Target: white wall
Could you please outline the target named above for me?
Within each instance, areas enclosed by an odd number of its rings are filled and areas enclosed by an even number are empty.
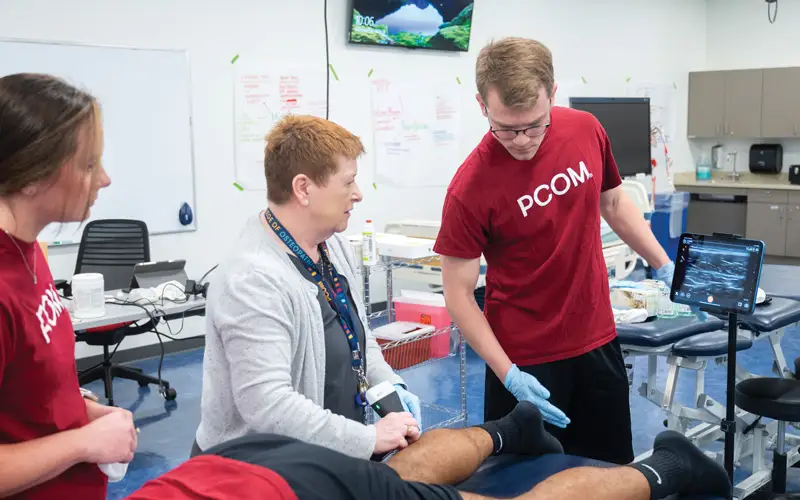
[[[232,98],[231,56],[254,50],[270,54],[278,61],[301,60],[325,65],[322,0],[230,0],[223,2],[204,0],[145,0],[129,3],[94,0],[66,3],[49,0],[4,0],[0,5],[0,36],[115,45],[189,49],[192,72],[198,232],[188,234],[152,236],[152,259],[187,258],[190,276],[197,278],[220,259],[245,217],[265,206],[264,192],[239,192],[233,188]],[[686,80],[688,71],[704,69],[706,62],[706,4],[697,0],[672,0],[668,2],[642,2],[638,0],[476,0],[471,51],[465,54],[379,49],[347,46],[345,42],[347,20],[346,1],[330,0],[328,13],[332,63],[341,79],[331,87],[331,118],[370,141],[369,104],[362,92],[369,69],[395,71],[423,79],[438,70],[460,77],[465,87],[463,134],[459,157],[452,160],[458,164],[487,129],[472,97],[474,60],[481,46],[491,38],[518,34],[544,41],[554,52],[557,79],[585,78],[591,82],[602,80],[622,81],[628,77],[650,80],[675,81],[678,87],[676,140],[670,149],[676,166],[691,169],[692,161],[686,137]],[[355,211],[351,230],[360,231],[360,221],[372,217],[380,229],[389,220],[405,218],[439,219],[444,188],[414,189],[371,188],[371,154],[362,160],[359,181],[365,192],[365,200]],[[51,265],[55,277],[68,277],[74,265],[75,248],[52,248]],[[199,335],[203,328],[202,320],[188,322],[183,335]],[[147,335],[126,341],[120,349],[156,340]],[[99,352],[80,345],[78,357]]]
[[[800,2],[779,0],[777,16],[774,23],[770,23],[767,12],[767,3],[763,0],[707,0],[707,70],[739,69],[796,66],[800,66],[800,43],[797,38],[797,23],[800,18]],[[737,170],[748,171],[748,150],[753,141],[722,141],[726,152],[734,149],[738,152]],[[788,165],[800,163],[800,139],[785,139],[780,141],[784,149],[784,172],[788,171]],[[696,155],[701,149],[707,151],[716,142],[698,141],[692,148]]]

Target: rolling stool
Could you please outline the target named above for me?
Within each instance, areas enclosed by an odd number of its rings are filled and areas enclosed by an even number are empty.
[[[800,421],[800,380],[769,377],[758,377],[745,380],[736,384],[735,393],[736,406],[754,415],[771,418],[778,422],[776,449],[774,452],[772,474],[772,487],[773,499],[788,499],[795,498],[800,499],[800,494],[786,494],[787,457],[785,449],[785,434],[786,422],[795,422]]]

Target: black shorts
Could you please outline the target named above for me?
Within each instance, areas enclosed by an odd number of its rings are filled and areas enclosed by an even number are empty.
[[[534,375],[551,393],[549,401],[564,412],[572,422],[564,430],[548,424],[545,428],[559,439],[568,454],[619,464],[628,464],[634,460],[632,441],[628,378],[619,344],[616,339],[611,342],[585,354],[570,359],[530,366],[519,366],[520,370]],[[484,407],[485,420],[495,420],[509,413],[517,403],[516,399],[488,367],[486,373]]]
[[[371,500],[375,499],[408,500],[462,500],[461,496],[454,487],[443,485],[432,485],[405,481],[390,467],[384,463],[351,457],[330,449],[283,436],[267,434],[242,437],[211,448],[203,454],[211,454],[265,467],[277,473],[288,483],[299,500]]]

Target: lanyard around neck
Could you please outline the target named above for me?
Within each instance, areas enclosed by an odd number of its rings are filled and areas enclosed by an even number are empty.
[[[347,339],[352,353],[352,367],[363,378],[363,367],[360,347],[354,326],[354,320],[339,276],[330,260],[327,246],[324,242],[319,246],[321,259],[327,264],[330,270],[332,285],[329,285],[324,277],[317,268],[316,264],[300,246],[285,227],[280,222],[268,208],[265,212],[265,218],[269,226],[287,247],[299,258],[318,286],[323,292],[329,304],[333,307],[339,321]]]

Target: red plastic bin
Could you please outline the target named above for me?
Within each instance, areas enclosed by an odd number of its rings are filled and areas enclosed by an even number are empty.
[[[431,353],[430,349],[432,326],[402,321],[398,321],[375,329],[373,333],[378,343],[382,348],[383,357],[394,370],[402,370],[424,362],[431,358]],[[387,347],[387,344],[394,344]]]
[[[412,298],[404,297],[398,297],[393,299],[396,321],[405,321],[424,324],[433,326],[437,330],[451,326],[452,321],[445,306],[427,304]],[[450,331],[445,331],[437,334],[430,339],[430,356],[434,358],[440,358],[448,356],[450,352]]]

